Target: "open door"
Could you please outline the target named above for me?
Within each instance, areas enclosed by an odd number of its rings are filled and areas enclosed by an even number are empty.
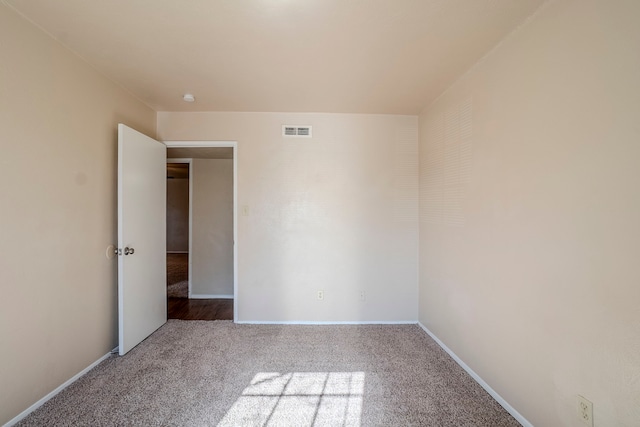
[[[166,146],[122,124],[118,124],[118,310],[119,322],[119,355],[125,354],[166,322],[167,317],[166,296]]]

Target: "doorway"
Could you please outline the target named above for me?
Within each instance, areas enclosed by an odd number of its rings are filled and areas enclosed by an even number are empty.
[[[181,141],[177,142],[164,142],[167,146],[167,299],[168,317],[189,320],[230,320],[235,318],[237,287],[236,273],[237,269],[236,226],[236,173],[235,142],[192,143]]]
[[[167,197],[166,221],[167,251],[167,287],[168,307],[172,305],[173,299],[189,299],[189,234],[190,218],[189,183],[190,162],[179,162],[171,163],[167,162],[167,181],[166,185]]]

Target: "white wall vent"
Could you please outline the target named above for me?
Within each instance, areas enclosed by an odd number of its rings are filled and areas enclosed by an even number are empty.
[[[282,125],[282,136],[289,137],[303,137],[312,138],[312,126],[302,125]]]

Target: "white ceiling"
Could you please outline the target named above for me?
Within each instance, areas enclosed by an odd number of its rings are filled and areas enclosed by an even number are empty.
[[[545,0],[54,0],[2,0],[45,30],[112,79],[123,86],[157,111],[331,112],[417,114],[504,37],[537,9]],[[184,92],[193,92],[197,100],[191,105],[181,100]]]

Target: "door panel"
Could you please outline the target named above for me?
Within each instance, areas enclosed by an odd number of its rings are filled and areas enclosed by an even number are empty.
[[[166,304],[166,149],[165,145],[122,124],[118,124],[118,247],[122,252],[118,258],[119,355],[125,354],[166,322],[167,317]]]

